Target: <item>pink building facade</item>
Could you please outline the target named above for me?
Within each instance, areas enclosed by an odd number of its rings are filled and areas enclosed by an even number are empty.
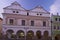
[[[7,31],[11,31],[13,32],[11,33],[16,35],[20,32],[21,34],[21,35],[26,36],[29,31],[33,32],[34,35],[36,35],[37,31],[41,31],[40,32],[42,36],[46,30],[49,34],[50,37],[51,35],[51,28],[50,17],[50,13],[43,8],[44,7],[38,6],[33,9],[29,10],[24,9],[18,2],[12,2],[14,3],[10,3],[12,4],[4,8],[3,9],[4,12],[2,13],[3,15],[3,23],[2,27],[3,25],[3,30],[1,30],[5,33],[4,34],[10,33]],[[24,31],[22,33],[20,31]]]

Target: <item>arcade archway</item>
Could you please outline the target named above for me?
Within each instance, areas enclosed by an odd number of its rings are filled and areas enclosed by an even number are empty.
[[[6,37],[10,38],[14,38],[14,31],[10,29],[6,31]]]
[[[27,32],[26,38],[32,40],[34,36],[34,32],[31,30]]]
[[[36,37],[39,39],[41,39],[42,35],[41,36],[41,31],[37,31],[36,33]]]
[[[48,31],[44,31],[43,35],[42,40],[51,40],[53,39],[49,36],[49,32]]]
[[[48,37],[49,36],[49,32],[48,31],[44,31],[44,32],[43,36]]]
[[[24,31],[20,30],[16,32],[18,33],[16,34],[18,38],[24,38],[25,36],[25,35]]]

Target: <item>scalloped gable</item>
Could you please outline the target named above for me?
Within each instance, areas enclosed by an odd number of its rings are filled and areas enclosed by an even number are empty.
[[[11,3],[11,5],[4,8],[2,9],[14,9],[25,10],[22,6],[21,8],[21,6],[18,2],[14,1],[16,2]]]
[[[40,12],[45,13],[49,13],[49,12],[45,10],[42,6],[38,6],[36,7],[30,11]]]

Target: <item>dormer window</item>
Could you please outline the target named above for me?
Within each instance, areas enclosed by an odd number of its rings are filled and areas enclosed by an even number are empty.
[[[12,12],[15,13],[15,11]]]
[[[37,15],[39,15],[38,12]]]
[[[19,13],[17,10],[16,13]]]
[[[41,13],[40,15],[42,15]]]
[[[28,11],[27,13],[27,17],[29,15]]]

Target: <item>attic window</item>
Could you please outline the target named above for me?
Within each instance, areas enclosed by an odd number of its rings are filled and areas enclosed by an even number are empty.
[[[15,13],[15,11],[12,12]]]
[[[42,15],[41,13],[40,15]]]
[[[39,15],[38,12],[37,15]]]
[[[16,13],[19,13],[17,10]]]
[[[27,13],[27,17],[29,15],[28,11]]]

